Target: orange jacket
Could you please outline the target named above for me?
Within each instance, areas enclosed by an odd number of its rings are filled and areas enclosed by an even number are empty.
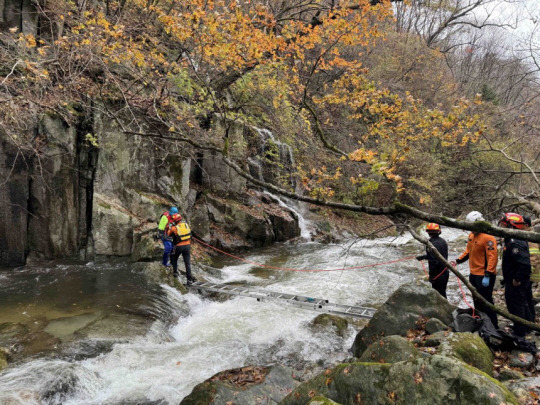
[[[471,233],[469,236],[465,252],[456,260],[457,263],[461,263],[469,259],[470,274],[484,276],[486,271],[496,274],[496,266],[498,261],[497,244],[495,237],[487,234],[479,233]]]
[[[175,234],[178,235],[178,230],[176,226],[171,226],[167,232],[168,236],[169,235]],[[190,244],[190,240],[188,239],[189,240],[182,241],[176,244],[175,246],[191,245]]]

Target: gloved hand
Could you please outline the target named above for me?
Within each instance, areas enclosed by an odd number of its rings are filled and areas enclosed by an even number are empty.
[[[420,261],[423,260],[423,256],[421,254],[420,256],[416,256],[416,260]]]
[[[487,287],[489,286],[490,280],[489,276],[485,275],[482,280],[482,285],[483,287]]]

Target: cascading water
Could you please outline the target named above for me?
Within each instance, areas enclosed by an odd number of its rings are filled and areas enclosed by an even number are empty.
[[[192,292],[184,296],[168,285],[155,285],[145,282],[141,271],[132,266],[103,264],[98,266],[67,266],[44,269],[28,268],[22,271],[0,272],[0,301],[5,319],[0,322],[21,322],[24,316],[17,312],[33,307],[30,316],[37,316],[36,301],[46,305],[49,324],[70,319],[67,315],[74,302],[96,316],[96,320],[83,322],[77,312],[80,329],[72,325],[62,338],[62,342],[52,353],[26,357],[0,373],[0,404],[100,404],[151,403],[178,404],[195,386],[219,371],[242,366],[280,363],[303,370],[309,364],[327,366],[350,357],[349,349],[357,331],[352,325],[343,338],[330,330],[312,331],[308,324],[319,313],[273,302],[261,302],[245,297],[236,297],[219,303]],[[263,289],[323,298],[342,304],[380,306],[398,286],[422,275],[421,267],[415,260],[354,271],[320,272],[263,270],[225,257],[221,263],[221,277],[206,276],[212,282],[240,282]],[[339,268],[378,263],[398,259],[423,250],[419,244],[405,237],[357,241],[331,245],[316,244],[280,245],[252,252],[247,258],[255,262],[301,270]],[[131,319],[141,314],[152,321],[145,327],[133,328],[140,324]],[[98,322],[110,318],[115,322]],[[453,291],[449,299],[456,299]]]
[[[267,191],[263,192],[273,200],[277,201],[279,205],[291,211],[295,214],[298,221],[298,225],[300,229],[300,237],[305,241],[311,241],[312,236],[314,231],[314,225],[309,221],[305,218],[301,211],[301,202],[293,202],[282,197],[275,195]]]

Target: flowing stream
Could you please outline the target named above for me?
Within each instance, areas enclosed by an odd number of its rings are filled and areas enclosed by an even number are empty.
[[[0,336],[9,336],[10,327],[34,344],[25,344],[25,351],[0,374],[0,404],[178,404],[194,387],[219,371],[249,365],[284,364],[300,370],[319,369],[351,357],[349,350],[358,330],[364,325],[365,321],[351,321],[346,335],[340,338],[333,330],[313,331],[308,325],[319,313],[276,302],[259,302],[249,297],[235,297],[221,302],[193,293],[183,295],[170,286],[150,282],[139,265],[123,263],[64,264],[0,271]],[[222,283],[242,283],[264,289],[328,299],[336,303],[379,307],[401,284],[423,277],[422,266],[414,260],[350,271],[321,272],[265,270],[224,257],[214,265],[221,269],[221,277],[204,275],[210,281]],[[420,254],[424,248],[408,236],[370,240],[359,240],[329,245],[314,243],[284,244],[254,251],[244,257],[254,262],[294,269],[332,269],[380,263]],[[458,305],[460,298],[454,276],[450,278],[449,300]],[[442,234],[448,240],[453,240],[464,234],[455,230]],[[19,350],[23,342],[11,342],[13,351]],[[450,257],[457,257],[458,251],[452,251]]]

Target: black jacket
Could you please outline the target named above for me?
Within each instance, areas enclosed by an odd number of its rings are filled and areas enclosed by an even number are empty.
[[[426,254],[422,256],[417,257],[418,260],[423,260],[427,259],[429,266],[429,273],[430,279],[439,275],[447,266],[439,261],[429,247],[426,246]],[[445,259],[448,259],[448,246],[446,241],[438,236],[430,237],[429,241],[438,251]]]
[[[502,259],[502,266],[503,276],[506,282],[510,282],[514,279],[523,282],[527,282],[530,280],[531,268],[529,248],[528,244],[526,241],[510,238],[505,238]]]

